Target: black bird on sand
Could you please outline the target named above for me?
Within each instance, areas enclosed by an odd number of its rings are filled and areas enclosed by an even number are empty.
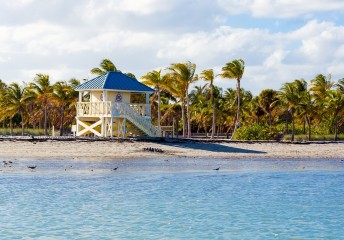
[[[219,171],[220,168],[219,167],[212,170]]]
[[[30,166],[26,167],[30,169],[33,170],[38,166],[34,165],[36,166]]]
[[[112,169],[112,170],[116,171],[118,168],[119,167],[116,167]]]

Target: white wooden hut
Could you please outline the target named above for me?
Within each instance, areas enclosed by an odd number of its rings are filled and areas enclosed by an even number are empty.
[[[115,136],[124,137],[130,134],[139,135],[143,135],[155,137],[161,136],[160,130],[151,123],[151,107],[149,103],[149,95],[155,92],[153,89],[126,75],[120,72],[108,72],[108,73],[89,80],[76,87],[75,90],[79,92],[79,99],[76,105],[76,136],[82,136],[93,135],[101,137],[111,137]],[[145,95],[145,103],[133,103],[133,95],[137,94]]]

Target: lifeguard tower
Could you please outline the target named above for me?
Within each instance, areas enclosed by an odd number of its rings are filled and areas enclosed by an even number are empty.
[[[76,136],[94,135],[100,137],[111,137],[115,136],[122,137],[128,136],[129,134],[142,135],[154,137],[161,137],[161,131],[151,123],[151,107],[149,103],[149,95],[155,92],[153,89],[141,83],[135,79],[127,76],[120,72],[109,72],[105,74],[89,80],[74,89],[79,92],[79,99],[76,105]],[[141,94],[145,95],[145,104],[132,103],[132,98],[134,94]]]

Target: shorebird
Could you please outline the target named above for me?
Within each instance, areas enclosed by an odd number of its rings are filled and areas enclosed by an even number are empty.
[[[220,168],[219,167],[215,169],[212,170],[219,171]]]
[[[38,166],[34,165],[36,166],[27,166],[27,168],[28,168],[32,170],[33,170]]]
[[[112,170],[116,171],[118,168],[119,167],[116,167],[112,169]]]
[[[14,163],[12,161],[8,161],[9,165],[10,164]]]

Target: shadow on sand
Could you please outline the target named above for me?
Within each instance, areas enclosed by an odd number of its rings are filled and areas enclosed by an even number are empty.
[[[186,148],[198,150],[203,150],[211,152],[221,152],[226,153],[224,152],[233,153],[239,153],[258,154],[266,154],[267,152],[251,150],[248,149],[226,146],[214,143],[201,143],[195,142],[167,143],[161,142],[158,144],[182,148]]]

